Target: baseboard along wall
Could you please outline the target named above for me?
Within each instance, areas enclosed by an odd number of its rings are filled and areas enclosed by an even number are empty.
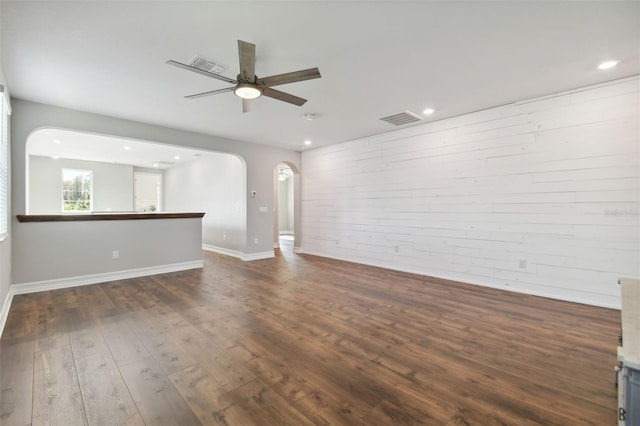
[[[145,276],[161,274],[199,268],[203,268],[203,260],[195,261],[149,267],[120,271],[64,278],[27,283],[12,284],[3,305],[0,314],[0,337],[2,336],[13,298],[16,295],[81,286]]]

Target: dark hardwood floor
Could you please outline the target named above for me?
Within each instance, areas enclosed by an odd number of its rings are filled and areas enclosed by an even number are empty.
[[[284,425],[402,425],[616,425],[615,353],[620,324],[619,311],[579,305],[293,253],[285,240],[275,259],[246,262],[205,251],[203,269],[16,296],[0,343],[1,393],[0,420],[1,425]]]

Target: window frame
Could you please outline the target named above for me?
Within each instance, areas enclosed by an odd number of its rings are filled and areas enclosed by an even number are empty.
[[[11,114],[11,108],[5,85],[0,84],[0,178],[0,241],[4,241],[9,235],[10,230],[9,221],[10,214],[9,210],[10,202],[10,185],[9,183],[10,177],[9,173],[10,169],[9,161],[10,145],[9,129],[10,125],[9,117]]]

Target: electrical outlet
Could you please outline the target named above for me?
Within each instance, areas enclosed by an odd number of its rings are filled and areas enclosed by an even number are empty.
[[[521,269],[525,269],[527,266],[527,259],[519,259],[518,266]]]
[[[254,244],[258,244],[258,240],[259,242],[258,238],[254,238]]]
[[[223,241],[226,240],[226,236],[227,238],[226,234],[223,234]]]
[[[119,252],[118,250],[114,250],[112,253],[112,259],[115,260],[119,259]]]

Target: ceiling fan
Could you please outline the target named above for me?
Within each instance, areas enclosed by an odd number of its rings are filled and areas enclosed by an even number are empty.
[[[271,88],[274,86],[313,79],[322,77],[317,67],[268,77],[260,78],[255,75],[255,45],[238,39],[238,45],[240,72],[235,80],[192,66],[171,60],[167,61],[168,64],[235,85],[231,87],[186,96],[185,98],[192,99],[217,94],[233,91],[238,97],[242,98],[242,104],[243,112],[249,112],[249,100],[262,96],[265,96],[299,106],[303,105],[308,100]]]

